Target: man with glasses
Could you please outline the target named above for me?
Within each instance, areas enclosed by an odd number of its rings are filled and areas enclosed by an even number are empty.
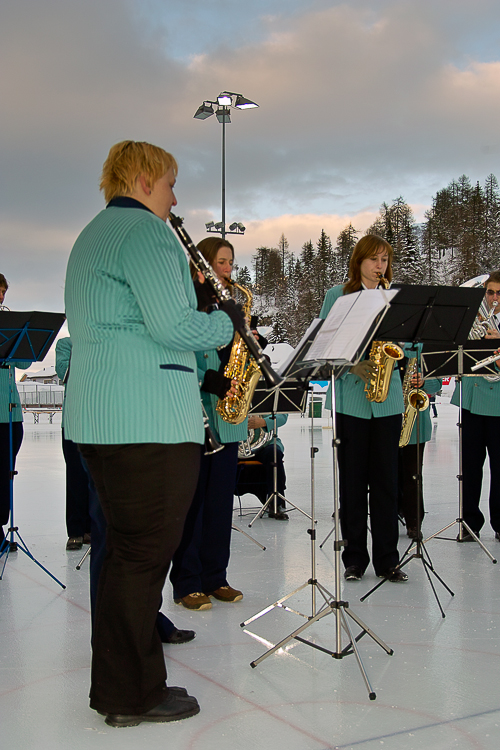
[[[500,374],[498,380],[493,376],[479,376],[462,378],[462,446],[463,472],[463,519],[478,538],[485,519],[479,507],[480,502],[484,461],[488,453],[490,468],[490,487],[489,502],[490,522],[495,534],[495,538],[500,542],[500,494],[497,489],[500,485]],[[492,272],[484,285],[486,289],[485,299],[490,312],[494,306],[494,316],[500,314],[500,271]],[[457,537],[457,541],[462,542],[476,541],[464,527]],[[486,339],[500,339],[500,332],[492,326],[487,329]],[[457,384],[451,402],[459,407],[459,387]]]

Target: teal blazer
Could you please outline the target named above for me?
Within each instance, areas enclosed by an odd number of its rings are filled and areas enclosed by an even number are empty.
[[[336,412],[364,419],[376,418],[401,414],[404,409],[404,404],[401,381],[398,372],[394,372],[392,376],[387,399],[381,403],[369,402],[364,391],[365,384],[361,378],[349,372],[336,379],[335,384]],[[336,300],[343,295],[343,285],[339,285],[332,288],[327,292],[319,317],[325,319]],[[327,394],[325,408],[331,408],[331,385]],[[368,347],[365,353],[365,359],[368,359],[369,349]]]
[[[239,425],[231,424],[223,420],[216,411],[216,406],[218,399],[217,395],[206,392],[202,390],[202,395],[203,403],[209,419],[210,426],[218,440],[223,444],[245,440],[248,436],[248,417]],[[207,351],[200,352],[196,352],[196,359],[198,367],[198,375],[201,386],[207,370],[219,370],[221,363],[217,351],[212,349]]]
[[[197,300],[185,254],[168,226],[159,218],[145,209],[113,206],[101,211],[87,226],[76,240],[68,262],[65,290],[66,311],[70,336],[72,341],[71,374],[66,387],[64,424],[66,437],[77,443],[102,444],[204,442],[204,432],[195,351],[225,345],[233,338],[233,326],[228,316],[220,310],[209,315],[197,311]]]
[[[9,367],[4,368],[0,368],[0,423],[9,423],[9,418],[10,388],[9,383]],[[12,411],[12,422],[23,422],[23,417],[19,394],[15,381],[15,376],[14,374],[13,391],[12,395],[13,401],[11,402],[15,405]],[[12,361],[12,365],[19,369],[28,369],[31,364],[24,361]]]
[[[489,381],[483,376],[471,376],[462,378],[462,406],[473,414],[480,415],[498,417],[500,416],[500,381],[494,382]],[[451,401],[452,404],[459,406],[459,385],[457,382]]]

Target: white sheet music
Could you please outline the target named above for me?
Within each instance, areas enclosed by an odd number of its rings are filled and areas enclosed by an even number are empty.
[[[307,360],[323,360],[334,361],[340,364],[353,363],[357,353],[364,341],[367,331],[381,312],[389,307],[390,300],[397,295],[398,290],[377,290],[365,290],[340,297],[335,303],[329,313],[316,339],[307,353]]]

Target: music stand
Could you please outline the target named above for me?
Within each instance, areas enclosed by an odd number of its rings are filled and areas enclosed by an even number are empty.
[[[434,343],[452,340],[459,345],[467,339],[478,309],[484,294],[483,290],[475,288],[395,285],[400,291],[380,326],[376,336],[382,340],[396,340],[402,342],[411,342],[414,348],[419,344]],[[411,541],[395,570],[401,569],[414,559],[420,559],[443,618],[445,615],[429,572],[434,575],[453,597],[455,595],[435,570],[420,533],[415,540]],[[417,529],[420,529],[420,516],[422,492],[422,473],[417,469]],[[368,596],[383,585],[387,579],[383,579],[359,600],[365,601]],[[419,465],[419,445],[417,441],[417,468]]]
[[[311,541],[311,576],[305,583],[256,614],[241,624],[242,628],[277,607],[301,616],[308,620],[251,663],[252,668],[294,639],[338,659],[354,653],[371,701],[377,697],[372,688],[358,650],[357,643],[364,635],[369,635],[389,656],[394,653],[349,607],[348,602],[341,600],[340,561],[340,550],[344,543],[339,537],[338,473],[337,468],[337,441],[333,419],[334,438],[333,443],[333,485],[335,525],[335,595],[317,580],[315,550],[316,532],[314,480],[311,475],[311,510],[312,528],[308,530]],[[299,344],[291,359],[284,365],[304,382],[309,382],[328,369],[331,379],[333,416],[335,412],[335,373],[358,362],[369,343],[373,334],[389,307],[388,299],[394,297],[394,292],[388,294],[382,291],[374,296],[375,289],[355,295],[360,302],[360,316],[352,313],[357,300],[352,299],[338,308],[339,299],[333,306],[326,321],[314,321]],[[302,637],[301,633],[329,614],[335,614],[335,650],[330,650]],[[311,585],[312,609],[310,616],[300,612],[284,604],[289,598]],[[346,328],[366,331],[355,340],[344,337],[342,329],[345,324]],[[349,617],[359,626],[361,632],[354,638],[349,623]],[[313,431],[311,428],[311,472],[314,465],[313,458],[316,450],[313,444]],[[316,609],[316,591],[322,599],[321,608]],[[342,648],[342,636],[345,631],[349,639],[347,645]],[[331,357],[315,357],[319,352],[330,353]],[[368,309],[368,300],[379,308],[375,311],[375,306]],[[363,306],[362,294],[366,300],[367,310]],[[323,336],[317,341],[318,335],[323,332]],[[339,355],[344,352],[349,358]],[[340,357],[335,359],[336,350]],[[332,345],[326,343],[331,339]]]
[[[13,398],[13,394],[15,386],[15,367],[14,362],[23,362],[31,364],[36,361],[42,361],[50,348],[65,319],[64,313],[35,312],[21,312],[1,311],[0,316],[0,366],[9,367],[9,429],[10,473],[9,499],[10,503],[10,525],[7,533],[11,535],[8,543],[6,538],[4,546],[0,553],[0,559],[5,555],[0,577],[2,579],[10,552],[18,549],[25,554],[63,588],[64,584],[48,571],[31,553],[14,523],[13,481],[16,473],[14,470],[12,412],[16,405]]]
[[[451,541],[462,541],[464,527],[490,559],[493,564],[497,564],[497,559],[491,554],[476,534],[463,519],[463,464],[462,441],[463,437],[462,412],[462,383],[463,377],[471,377],[493,375],[499,376],[493,364],[484,366],[472,372],[472,367],[480,360],[492,354],[498,346],[498,339],[467,340],[466,344],[457,346],[452,341],[440,346],[425,346],[422,361],[428,377],[454,376],[459,386],[459,420],[458,424],[459,432],[459,472],[457,476],[459,484],[459,517],[426,539],[439,538]],[[443,532],[452,527],[457,522],[459,526],[459,533],[456,540],[438,536]]]
[[[266,499],[266,501],[248,525],[250,529],[254,522],[264,514],[266,510],[272,507],[274,514],[278,512],[278,502],[280,498],[311,520],[311,516],[278,492],[277,481],[277,430],[276,415],[304,411],[307,394],[307,389],[302,382],[293,382],[289,380],[270,392],[263,383],[257,386],[249,413],[254,415],[271,414],[273,421],[273,491]]]

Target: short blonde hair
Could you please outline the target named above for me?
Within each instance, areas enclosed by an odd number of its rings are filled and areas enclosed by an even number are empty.
[[[104,163],[100,183],[100,190],[103,191],[106,203],[118,196],[125,196],[133,193],[137,179],[141,174],[145,175],[148,187],[152,187],[170,168],[177,175],[178,168],[176,160],[172,155],[161,148],[145,142],[138,142],[127,140],[115,144],[110,150],[107,158]]]

